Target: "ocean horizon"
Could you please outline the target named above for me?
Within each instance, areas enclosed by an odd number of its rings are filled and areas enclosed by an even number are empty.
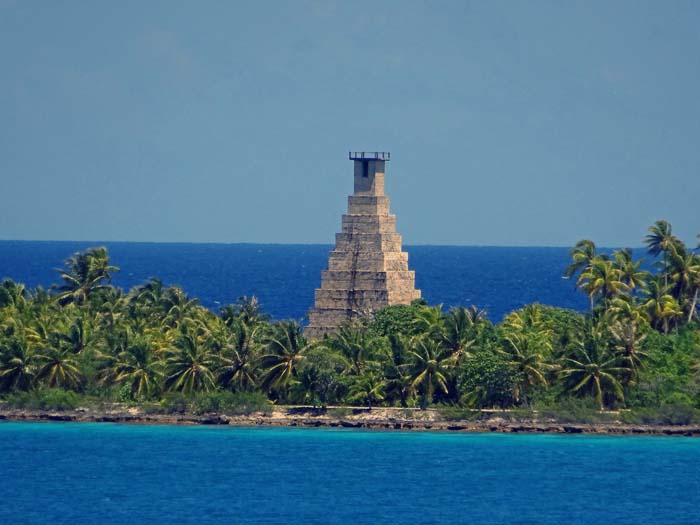
[[[135,244],[158,245],[213,245],[236,246],[240,245],[271,246],[320,246],[333,247],[333,243],[315,242],[290,242],[218,241],[162,241],[142,240],[138,241],[126,240],[86,240],[64,239],[55,240],[47,239],[22,239],[0,238],[0,243],[52,243],[87,244],[91,247],[102,246],[109,244]],[[536,249],[540,248],[547,249],[562,249],[571,250],[572,246],[566,245],[514,245],[482,244],[453,244],[431,243],[413,243],[404,245],[404,249],[415,247],[479,248],[503,248],[507,249],[514,248]],[[620,246],[596,246],[600,250],[606,252],[622,248]],[[647,250],[643,245],[637,246],[624,246],[636,252]]]

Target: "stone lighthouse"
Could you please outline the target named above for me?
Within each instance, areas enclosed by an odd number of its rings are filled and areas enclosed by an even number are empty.
[[[315,305],[309,312],[309,324],[305,331],[306,337],[315,339],[336,331],[344,322],[353,317],[372,314],[383,307],[399,304],[407,304],[420,297],[420,291],[415,289],[415,273],[408,268],[408,254],[402,250],[402,237],[396,230],[396,216],[390,213],[389,198],[384,194],[386,162],[390,161],[390,152],[350,152],[349,159],[353,161],[354,175],[354,194],[348,198],[348,212],[342,218],[342,231],[336,235],[335,249],[331,251],[327,270],[322,271],[321,287],[315,290]]]

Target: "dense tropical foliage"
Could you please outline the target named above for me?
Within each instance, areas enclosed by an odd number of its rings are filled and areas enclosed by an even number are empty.
[[[336,334],[319,341],[308,341],[297,321],[271,321],[262,312],[256,299],[245,297],[215,313],[199,305],[182,290],[154,279],[125,293],[109,283],[115,271],[103,247],[70,256],[59,275],[61,282],[48,290],[30,290],[9,279],[0,284],[0,397],[56,389],[113,401],[156,402],[175,394],[186,397],[209,392],[255,393],[280,404],[428,407],[435,404],[477,408],[551,406],[585,398],[600,409],[677,405],[700,408],[700,255],[673,235],[670,223],[657,221],[645,239],[649,261],[635,260],[631,250],[600,251],[590,239],[578,242],[571,252],[572,262],[564,273],[589,298],[590,310],[586,314],[532,303],[511,313],[496,325],[479,308],[429,306],[420,300],[410,305],[389,307],[368,318],[353,319]]]

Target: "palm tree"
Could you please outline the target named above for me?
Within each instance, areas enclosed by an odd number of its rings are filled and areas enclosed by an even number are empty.
[[[427,337],[420,337],[413,349],[409,350],[409,355],[412,359],[411,387],[415,389],[419,388],[422,394],[421,401],[421,408],[426,409],[428,405],[432,401],[435,389],[444,393],[448,393],[447,378],[448,371],[446,367],[451,357],[450,351],[446,351],[440,342]]]
[[[162,304],[165,287],[162,281],[156,278],[150,278],[145,284],[134,287],[129,294],[129,302],[132,304],[138,304],[158,308]]]
[[[615,322],[630,322],[639,326],[647,323],[649,318],[643,307],[638,304],[633,296],[626,294],[613,298],[607,311],[610,321]]]
[[[643,285],[649,275],[648,271],[640,270],[643,260],[634,262],[631,249],[626,248],[616,251],[613,255],[613,262],[614,266],[619,272],[620,280],[627,285],[628,289],[632,290]]]
[[[443,316],[442,311],[442,305],[438,305],[434,307],[423,306],[418,309],[413,320],[413,326],[415,330],[415,333],[439,337],[442,330],[442,320]]]
[[[221,308],[220,315],[228,326],[232,326],[234,322],[239,321],[248,326],[253,326],[268,320],[268,316],[263,313],[259,302],[256,296],[249,297],[244,296],[238,299],[237,304],[228,305]]]
[[[669,331],[671,323],[682,315],[682,311],[676,299],[670,294],[670,290],[668,286],[658,278],[650,278],[647,283],[643,293],[645,297],[642,300],[642,307],[646,313],[653,327],[658,329],[662,329],[666,335]]]
[[[629,369],[629,374],[627,383],[633,381],[642,365],[642,360],[649,355],[641,349],[641,344],[647,336],[639,331],[639,326],[634,322],[623,322],[617,321],[609,327],[609,331],[611,340],[614,350],[621,360],[625,368]]]
[[[11,307],[20,312],[24,311],[30,296],[24,284],[17,283],[10,279],[5,279],[0,285],[0,309]]]
[[[76,253],[65,261],[65,268],[59,271],[64,282],[61,286],[57,286],[59,303],[63,305],[73,303],[80,305],[84,304],[91,294],[99,290],[106,288],[111,280],[111,272],[118,271],[117,267],[109,264],[109,256],[105,247],[90,249],[83,253]]]
[[[144,399],[150,397],[159,390],[160,381],[163,376],[161,368],[161,362],[157,359],[149,342],[145,340],[140,340],[118,353],[108,370],[108,381],[117,384],[129,384],[132,399]]]
[[[231,331],[228,336],[223,339],[220,351],[221,357],[221,366],[218,372],[217,383],[225,388],[229,388],[240,391],[252,390],[257,382],[257,371],[255,365],[255,350],[257,326],[249,326],[238,318],[231,327]]]
[[[474,312],[462,307],[454,307],[443,317],[444,329],[441,335],[442,342],[458,360],[464,357],[470,357],[469,349],[475,342],[475,317]]]
[[[55,318],[46,320],[42,319],[36,319],[32,324],[25,324],[23,320],[19,319],[15,319],[17,330],[32,348],[40,347],[48,343],[51,338],[55,339],[55,334],[50,329],[51,324],[55,325],[59,324]]]
[[[315,407],[325,405],[324,400],[320,399],[319,393],[322,389],[322,380],[320,370],[315,366],[302,366],[296,375],[296,380],[290,389],[292,397],[295,403],[310,404]]]
[[[588,269],[592,261],[597,257],[596,252],[596,247],[594,242],[590,240],[585,239],[577,242],[573,249],[569,252],[573,262],[566,268],[564,273],[565,277],[570,278]]]
[[[373,405],[384,400],[384,390],[386,386],[386,380],[376,371],[368,371],[363,374],[355,377],[350,387],[350,401],[360,401],[367,404],[370,411]]]
[[[389,347],[385,349],[385,354],[383,358],[380,362],[384,365],[383,375],[386,380],[386,385],[385,389],[386,395],[389,399],[398,399],[402,407],[406,408],[408,405],[407,401],[411,392],[411,385],[412,381],[409,366],[409,354],[407,338],[398,334],[393,334],[389,336]]]
[[[332,350],[337,352],[344,357],[348,364],[347,369],[347,373],[354,375],[360,375],[370,361],[370,364],[374,358],[377,347],[378,340],[370,334],[368,330],[364,327],[355,323],[351,322],[341,327],[338,333],[328,339],[324,344]]]
[[[670,292],[687,314],[687,320],[690,321],[694,314],[697,303],[698,295],[700,288],[700,256],[694,253],[687,251],[686,246],[679,242],[671,245],[667,253],[668,274],[672,284]]]
[[[672,246],[679,244],[680,240],[672,233],[672,225],[667,221],[662,219],[656,221],[653,225],[648,228],[649,234],[647,234],[644,240],[650,254],[657,256],[662,253],[664,257],[662,265],[662,269],[664,276],[664,284],[668,286],[668,254]]]
[[[671,245],[678,242],[678,238],[672,233],[672,225],[667,221],[662,219],[656,221],[653,225],[648,228],[649,234],[646,235],[644,241],[647,246],[649,253],[656,255],[670,250]]]
[[[293,321],[281,321],[276,327],[265,348],[265,354],[260,357],[260,364],[264,371],[261,384],[264,389],[275,388],[288,385],[296,375],[296,367],[304,358],[306,352],[311,346],[303,336],[300,325]]]
[[[548,383],[546,377],[547,371],[555,367],[545,361],[552,350],[551,338],[542,332],[531,332],[529,333],[512,333],[503,337],[503,345],[497,351],[502,355],[508,364],[521,379],[514,392],[514,399],[519,402],[522,400],[526,405],[528,401],[527,392],[539,386],[547,387]]]
[[[89,325],[89,321],[86,322],[82,316],[78,314],[65,332],[56,331],[55,335],[60,344],[64,345],[71,349],[75,354],[79,354],[88,347],[92,341]]]
[[[95,316],[95,326],[102,327],[107,330],[111,330],[115,328],[120,320],[127,312],[127,303],[121,289],[112,287],[101,293],[102,302]]]
[[[146,283],[133,287],[129,292],[123,302],[129,321],[144,325],[150,323],[156,319],[161,319],[163,314],[163,307],[162,303],[165,286],[161,280],[154,278],[150,278]]]
[[[599,298],[604,308],[607,308],[613,298],[628,290],[629,286],[623,281],[621,271],[613,265],[611,261],[605,259],[596,258],[591,263],[589,267],[581,273],[576,283],[589,297],[592,310],[594,308],[596,298]]]
[[[215,380],[214,371],[219,363],[218,357],[204,344],[199,341],[196,336],[183,327],[173,346],[166,353],[165,363],[167,371],[166,387],[188,394],[198,391],[209,391],[215,389]]]
[[[565,358],[560,374],[566,381],[566,387],[571,393],[593,395],[598,403],[600,410],[604,410],[606,400],[612,398],[624,401],[624,393],[620,378],[628,373],[628,368],[620,363],[618,357],[609,351],[603,332],[594,325],[590,325],[584,340],[575,343],[573,356]]]
[[[537,303],[533,303],[525,306],[520,309],[507,314],[503,323],[504,327],[510,331],[523,332],[531,332],[540,333],[548,337],[554,333],[547,325],[543,316],[543,306]]]
[[[36,375],[36,380],[49,388],[62,388],[72,390],[79,390],[82,385],[84,378],[80,368],[78,357],[72,349],[57,345],[45,347],[38,351],[36,357],[38,368]]]
[[[178,326],[184,322],[191,321],[195,310],[199,303],[198,299],[192,299],[181,289],[177,287],[169,287],[164,291],[161,303],[165,314],[161,324],[165,327],[169,327],[173,328]]]
[[[488,312],[484,309],[481,309],[474,305],[467,308],[467,313],[470,323],[475,326],[478,326],[489,323],[487,316]]]
[[[37,369],[37,365],[35,355],[30,345],[24,340],[17,338],[10,340],[5,348],[0,350],[0,391],[6,392],[20,390],[29,390],[33,383]]]

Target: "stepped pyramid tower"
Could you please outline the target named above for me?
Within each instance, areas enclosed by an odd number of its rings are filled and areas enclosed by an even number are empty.
[[[347,320],[357,316],[371,314],[388,305],[407,304],[420,297],[420,291],[415,289],[415,273],[408,268],[408,254],[402,251],[402,237],[396,230],[396,218],[389,210],[389,199],[384,193],[385,166],[391,155],[386,152],[350,152],[349,157],[354,163],[354,194],[348,198],[348,213],[342,216],[342,231],[336,235],[335,249],[330,253],[328,269],[322,272],[322,285],[315,292],[315,305],[309,312],[309,323],[304,334],[311,339],[317,339],[334,332]]]

